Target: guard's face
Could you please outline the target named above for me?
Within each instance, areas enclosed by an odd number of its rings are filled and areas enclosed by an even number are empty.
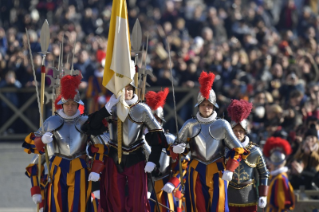
[[[76,101],[70,100],[68,101],[67,102],[63,104],[63,111],[67,116],[71,116],[75,115],[76,111],[77,113],[78,107],[78,103],[74,102]]]
[[[212,115],[213,111],[214,111],[214,107],[213,104],[212,104],[207,100],[205,99],[199,106],[199,111],[202,117],[207,118]]]
[[[132,85],[127,85],[125,88],[125,100],[131,100],[133,98],[134,94],[134,89]]]
[[[245,131],[238,123],[233,129],[233,131],[235,135],[241,142],[244,141],[245,135]]]

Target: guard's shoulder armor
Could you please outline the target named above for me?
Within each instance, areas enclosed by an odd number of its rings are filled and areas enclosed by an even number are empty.
[[[250,151],[250,152],[247,158],[244,160],[246,164],[250,166],[251,167],[255,167],[257,166],[258,158],[263,156],[262,152],[260,148],[252,144],[250,144],[248,148],[246,149]]]
[[[62,126],[64,122],[63,117],[62,119],[59,115],[55,115],[50,117],[44,121],[43,126],[44,132],[50,132],[55,130]]]
[[[86,121],[87,121],[88,117],[87,115],[80,115],[80,117],[79,117],[75,120],[75,124],[76,128],[79,132],[82,132],[81,127]]]
[[[212,137],[218,140],[224,139],[225,137],[225,130],[232,130],[231,126],[230,125],[226,120],[222,119],[216,119],[209,127],[209,132]]]
[[[143,123],[147,115],[152,115],[151,108],[150,110],[149,106],[143,103],[139,102],[130,108],[129,115],[131,119],[135,122],[139,123]]]
[[[168,145],[170,145],[174,143],[176,138],[177,137],[170,133],[165,133],[165,135]]]
[[[148,105],[144,103],[139,102],[132,106],[131,107],[129,113],[129,118],[134,122],[138,124],[145,124],[149,129],[150,130],[157,130],[162,129],[161,125],[159,124],[153,115],[151,110],[149,106]]]
[[[193,138],[198,135],[201,131],[201,125],[196,118],[191,118],[186,121],[182,127],[179,132],[179,137],[182,142],[186,142],[187,140],[188,139]]]

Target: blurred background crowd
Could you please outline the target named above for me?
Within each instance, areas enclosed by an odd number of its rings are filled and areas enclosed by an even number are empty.
[[[164,87],[171,86],[168,54],[166,50],[167,41],[171,47],[173,82],[175,86],[189,89],[198,88],[198,77],[202,70],[215,73],[216,77],[213,87],[217,95],[219,117],[229,119],[226,109],[231,99],[244,99],[253,103],[254,107],[249,119],[251,123],[249,131],[252,141],[262,146],[269,136],[279,136],[288,140],[292,145],[293,153],[288,161],[290,172],[291,182],[296,190],[301,185],[305,185],[307,189],[316,189],[316,174],[319,170],[319,68],[319,5],[318,0],[171,0],[127,0],[130,30],[138,17],[142,27],[144,47],[147,35],[149,38],[146,65],[153,70],[154,77],[149,77],[147,81],[151,86]],[[73,46],[75,50],[74,67],[83,73],[83,81],[80,86],[82,95],[86,103],[87,114],[93,112],[103,106],[111,94],[101,85],[111,9],[112,0],[12,0],[0,2],[0,89],[13,87],[21,90],[35,86],[28,52],[25,28],[29,30],[30,39],[37,79],[40,79],[41,55],[36,53],[41,51],[39,40],[41,27],[45,19],[49,20],[51,43],[46,59],[47,75],[53,74],[50,67],[57,67],[61,44],[63,38],[63,67],[70,69]],[[33,93],[8,92],[1,93],[18,108],[26,102]],[[24,133],[30,131],[23,121],[18,118],[3,134]],[[0,126],[14,114],[5,102],[0,101]],[[34,123],[38,123],[39,118],[37,105],[35,101],[23,113]],[[193,101],[191,100],[177,112],[184,121],[193,115]],[[163,126],[175,133],[174,121],[172,120]],[[182,99],[184,94],[177,93],[176,102]],[[167,105],[174,105],[170,96],[167,101]],[[47,106],[47,116],[51,114],[50,110],[51,106]]]

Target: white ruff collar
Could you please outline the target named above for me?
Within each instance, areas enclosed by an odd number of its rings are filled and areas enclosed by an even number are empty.
[[[288,167],[284,166],[285,167],[282,167],[276,170],[272,171],[270,171],[270,175],[275,176],[284,172],[287,172],[288,171]]]
[[[196,116],[199,122],[206,123],[214,121],[216,119],[217,115],[216,111],[215,110],[211,116],[207,118],[203,118],[200,114],[201,113],[197,112]]]
[[[138,98],[136,94],[134,94],[133,98],[129,100],[125,100],[125,102],[129,105],[135,104],[138,100]]]
[[[249,137],[247,136],[245,136],[244,142],[241,143],[243,147],[247,147],[249,143]]]
[[[65,119],[73,119],[79,116],[80,115],[80,111],[78,109],[77,111],[73,116],[69,116],[64,113],[63,110],[64,109],[61,109],[57,111],[60,116]]]

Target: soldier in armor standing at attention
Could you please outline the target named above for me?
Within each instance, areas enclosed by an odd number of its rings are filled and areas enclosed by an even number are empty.
[[[27,136],[23,145],[27,153],[44,153],[44,146],[46,143],[50,160],[48,174],[53,182],[48,184],[46,200],[47,204],[45,211],[51,212],[55,211],[72,212],[70,211],[86,212],[90,208],[96,211],[97,207],[94,208],[90,206],[91,202],[90,196],[92,186],[90,181],[97,181],[100,179],[93,173],[100,172],[103,165],[102,160],[95,160],[91,168],[92,173],[89,173],[89,168],[87,162],[86,148],[89,140],[93,141],[95,148],[104,153],[104,146],[100,136],[90,137],[81,130],[81,127],[89,117],[80,113],[79,106],[84,105],[80,98],[78,87],[81,81],[81,75],[76,76],[66,75],[61,80],[61,100],[56,104],[62,105],[62,109],[58,110],[56,115],[50,117],[44,121],[43,126],[37,132],[31,133]],[[41,203],[42,199],[41,190],[39,186],[39,182],[33,182],[31,190],[32,199],[36,203]]]
[[[125,101],[129,107],[128,116],[122,124],[122,134],[118,136],[118,124],[117,109],[116,105],[119,101],[121,97],[116,98],[114,94],[103,108],[91,115],[85,126],[87,134],[99,128],[103,125],[103,120],[107,117],[110,139],[109,144],[109,154],[104,163],[105,168],[103,170],[100,181],[101,207],[101,212],[124,211],[141,212],[151,211],[147,197],[147,177],[146,172],[151,173],[156,167],[159,168],[159,160],[163,148],[167,148],[167,141],[161,126],[153,115],[151,109],[145,104],[139,101],[137,95],[133,93],[135,90],[134,81],[125,87]],[[145,129],[148,129],[148,133],[144,136],[150,146],[152,150],[147,163],[143,149],[143,137]],[[121,160],[119,162],[119,147],[122,153]],[[131,68],[135,70],[134,64]],[[120,143],[118,139],[123,139]]]
[[[287,174],[288,169],[285,165],[287,156],[291,154],[291,147],[288,141],[283,139],[279,137],[270,137],[266,142],[264,146],[263,151],[265,157],[270,171],[269,184],[269,191],[268,195],[267,200],[266,212],[283,212],[290,211],[294,209],[295,202],[295,198],[293,188],[289,182]]]
[[[250,141],[247,135],[248,120],[246,119],[249,115],[252,108],[252,104],[244,100],[232,100],[232,101],[228,108],[228,114],[231,118],[231,126],[234,133],[246,150],[250,151],[250,152],[246,159],[241,160],[240,164],[234,172],[233,177],[229,184],[228,191],[228,200],[230,212],[257,212],[257,203],[260,208],[264,208],[267,202],[268,182],[269,173],[266,166],[261,150],[254,144]],[[255,186],[258,181],[259,183],[258,190],[259,198],[258,198],[256,186]]]
[[[189,146],[191,158],[187,174],[187,179],[185,187],[186,207],[188,212],[219,211],[228,211],[227,189],[228,183],[232,178],[234,170],[238,167],[241,158],[245,151],[241,143],[234,134],[229,123],[222,119],[217,118],[217,113],[213,110],[218,107],[215,93],[212,89],[212,85],[215,77],[213,73],[202,72],[199,78],[200,88],[200,92],[198,96],[198,103],[194,106],[200,108],[195,118],[186,121],[179,132],[179,140],[172,147],[172,152],[176,154],[180,154],[184,153],[186,145]],[[224,156],[225,146],[234,151],[226,166]],[[174,186],[175,182],[169,182],[164,186],[163,190],[170,192]]]

